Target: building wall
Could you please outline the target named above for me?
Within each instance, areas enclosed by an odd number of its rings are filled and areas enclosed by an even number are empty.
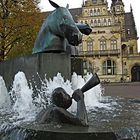
[[[89,24],[90,25],[92,29],[92,33],[88,36],[83,35],[83,40],[82,44],[79,46],[79,55],[82,59],[88,63],[90,63],[92,67],[92,71],[97,73],[102,81],[106,82],[110,82],[131,81],[131,70],[135,64],[140,64],[140,56],[138,52],[138,48],[137,41],[138,38],[135,30],[135,26],[134,22],[130,23],[132,24],[131,26],[126,22],[127,18],[133,18],[128,20],[134,20],[133,16],[132,9],[130,9],[132,13],[126,14],[124,10],[124,4],[122,0],[120,3],[112,3],[111,7],[112,11],[108,9],[107,1],[102,1],[98,0],[94,3],[90,0],[86,0],[82,7],[82,14],[78,17],[78,22],[85,23]],[[107,65],[106,71],[104,67],[106,63]],[[115,68],[110,68],[110,63],[112,64],[111,67],[115,66],[113,67]],[[88,72],[88,66],[87,69],[85,72]],[[115,12],[113,9],[115,6]]]

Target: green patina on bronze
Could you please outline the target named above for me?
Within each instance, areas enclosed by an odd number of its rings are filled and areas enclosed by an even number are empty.
[[[61,7],[55,3],[53,1],[49,0],[50,4],[54,7],[56,8],[45,20],[39,32],[33,49],[33,53],[36,53],[50,51],[64,51],[73,49],[70,47],[73,46],[78,46],[82,41],[82,34],[88,35],[91,33],[92,29],[87,24],[83,24],[75,23],[72,17],[72,16],[67,8]]]
[[[33,53],[46,52],[44,51],[51,50],[65,50],[67,45],[77,45],[80,43],[81,37],[82,36],[81,33],[75,23],[68,9],[63,7],[59,7],[58,5],[55,5],[51,3],[56,9],[46,18],[39,32],[33,49]]]

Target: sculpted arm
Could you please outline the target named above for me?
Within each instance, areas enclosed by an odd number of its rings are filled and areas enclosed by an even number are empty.
[[[88,121],[87,112],[84,100],[84,95],[80,89],[78,89],[75,91],[74,92],[72,96],[73,98],[77,103],[77,115],[76,115],[78,119],[83,123],[81,124],[88,125]]]

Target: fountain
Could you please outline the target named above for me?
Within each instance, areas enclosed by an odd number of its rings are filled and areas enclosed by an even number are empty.
[[[11,104],[10,101],[10,97],[8,96],[8,92],[6,87],[5,84],[5,83],[2,77],[0,75],[0,92],[1,90],[0,95],[0,108],[9,108],[10,104]]]
[[[49,0],[49,1],[56,9],[52,15],[57,17],[59,22],[54,22],[54,18],[50,15],[49,20],[45,20],[36,40],[32,55],[22,57],[0,63],[0,128],[0,140],[42,140],[46,139],[51,140],[70,140],[74,139],[89,140],[93,139],[100,140],[140,140],[140,103],[134,99],[130,99],[107,97],[103,95],[102,85],[98,85],[84,93],[85,97],[85,102],[87,110],[89,125],[88,127],[69,125],[71,124],[38,124],[35,119],[37,115],[42,109],[46,109],[51,103],[51,92],[58,87],[62,87],[71,97],[75,89],[79,88],[84,91],[85,91],[83,87],[92,76],[92,74],[88,74],[84,77],[80,76],[75,73],[71,76],[71,56],[76,53],[75,45],[78,45],[81,41],[81,33],[88,35],[91,31],[87,25],[81,25],[75,24],[68,10]],[[67,110],[75,116],[76,110],[76,103],[73,99],[73,103],[69,109]],[[59,10],[59,16],[55,15],[57,10]]]
[[[15,76],[13,83],[13,86],[10,92],[6,94],[7,99],[11,98],[11,102],[5,102],[5,106],[8,105],[10,109],[9,111],[2,109],[0,109],[0,124],[1,122],[0,131],[0,139],[3,140],[19,140],[17,139],[24,140],[28,139],[31,140],[38,140],[47,138],[50,139],[66,139],[66,137],[69,139],[77,138],[86,139],[91,139],[96,138],[100,140],[106,140],[104,139],[111,140],[118,140],[122,138],[136,140],[140,139],[139,130],[140,114],[139,116],[140,108],[139,110],[140,104],[133,99],[114,98],[110,97],[106,97],[102,95],[102,89],[101,85],[98,85],[94,88],[85,93],[85,101],[88,113],[89,123],[89,127],[84,127],[69,125],[64,124],[64,125],[37,124],[35,121],[35,117],[42,108],[46,107],[46,101],[49,106],[51,94],[54,89],[58,87],[62,87],[71,95],[72,95],[74,88],[81,88],[92,75],[88,75],[84,78],[73,73],[72,79],[73,83],[68,80],[64,80],[60,73],[52,79],[47,80],[45,77],[41,82],[41,88],[36,90],[39,93],[34,93],[32,89],[31,83],[27,80],[25,74],[22,72],[18,72]],[[68,109],[71,113],[75,113],[76,109],[74,100],[72,106]],[[3,88],[6,89],[4,82],[2,79],[3,83]],[[3,90],[0,90],[0,93],[3,93]],[[3,107],[2,103],[0,108]],[[1,97],[5,96],[1,94]]]

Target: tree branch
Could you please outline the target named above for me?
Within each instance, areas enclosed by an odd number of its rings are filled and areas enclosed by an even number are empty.
[[[5,50],[8,50],[6,49],[10,46],[13,46],[11,45],[22,38],[20,37],[19,37],[15,39],[11,42],[5,46]]]

